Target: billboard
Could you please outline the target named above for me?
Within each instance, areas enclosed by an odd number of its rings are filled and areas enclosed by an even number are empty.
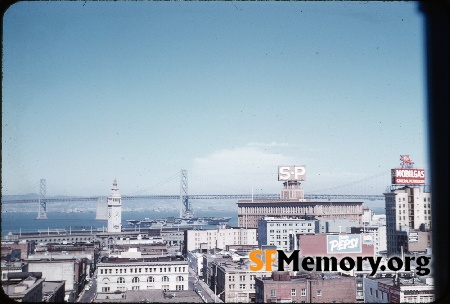
[[[362,253],[361,238],[361,234],[353,234],[343,235],[327,235],[327,254],[334,253]]]
[[[278,180],[281,181],[304,181],[306,178],[306,169],[305,165],[297,166],[293,165],[295,166],[279,166],[278,169]]]
[[[425,170],[423,169],[406,169],[400,168],[398,169],[391,169],[392,184],[397,185],[410,185],[425,184]]]
[[[408,236],[408,242],[418,242],[419,236],[417,232],[410,232]]]

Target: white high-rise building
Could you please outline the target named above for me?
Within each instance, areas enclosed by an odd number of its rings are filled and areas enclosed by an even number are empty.
[[[388,256],[396,255],[400,254],[402,250],[406,250],[407,246],[407,241],[401,240],[399,237],[399,233],[403,231],[408,233],[413,230],[428,231],[431,229],[431,193],[427,192],[423,192],[421,188],[417,187],[410,187],[406,186],[401,188],[395,189],[388,193],[384,193],[385,197],[386,211],[386,220],[387,246]]]
[[[121,232],[121,211],[122,213],[121,204],[121,196],[117,187],[117,181],[118,180],[114,179],[113,186],[111,194],[107,199],[108,211],[108,232]]]

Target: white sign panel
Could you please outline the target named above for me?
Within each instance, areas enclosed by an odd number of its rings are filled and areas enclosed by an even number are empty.
[[[305,165],[301,165],[303,166],[279,166],[278,169],[278,180],[281,181],[304,181],[306,178],[306,169]]]

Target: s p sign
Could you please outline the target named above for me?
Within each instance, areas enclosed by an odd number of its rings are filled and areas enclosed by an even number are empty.
[[[306,169],[304,165],[300,166],[279,166],[278,169],[278,180],[281,181],[304,181],[306,178]]]

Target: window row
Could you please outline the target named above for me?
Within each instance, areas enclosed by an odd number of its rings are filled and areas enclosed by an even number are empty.
[[[134,268],[118,268],[114,269],[110,268],[104,269],[105,268],[100,268],[100,274],[113,274],[113,269],[115,274],[126,274],[128,269],[130,274],[131,273],[153,273],[161,272],[159,273],[173,272],[186,272],[186,267],[142,267],[136,268],[138,267]]]
[[[126,279],[124,277],[120,277],[117,279],[117,283],[126,283]],[[131,281],[133,283],[138,283],[140,282],[140,278],[138,277],[133,277]],[[170,280],[170,278],[166,276],[163,276],[161,280],[164,282],[169,282]],[[178,282],[184,281],[184,277],[182,276],[177,276],[176,279],[177,283]],[[151,276],[149,276],[146,281],[149,282],[155,282],[155,278]]]

